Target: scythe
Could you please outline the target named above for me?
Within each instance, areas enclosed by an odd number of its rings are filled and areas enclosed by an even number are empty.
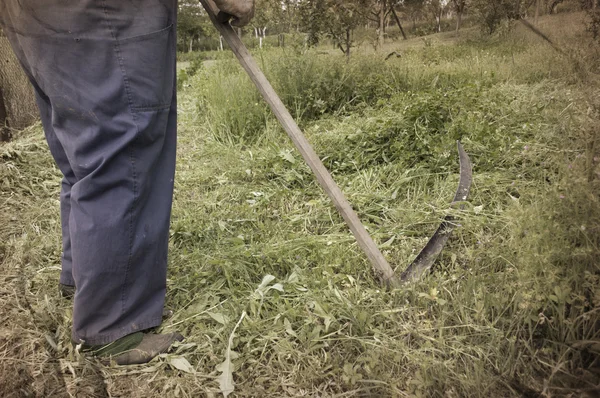
[[[396,287],[406,282],[419,277],[431,267],[447,241],[454,225],[450,216],[446,217],[436,232],[411,265],[398,277],[368,233],[342,192],[331,176],[287,109],[268,81],[247,49],[228,22],[227,16],[220,12],[212,0],[199,0],[213,23],[228,44],[242,66],[275,115],[301,155],[315,175],[319,184],[330,198],[343,218],[372,265],[376,274],[387,286]],[[472,181],[471,161],[459,142],[458,146],[460,161],[460,183],[453,202],[464,202],[467,198]]]

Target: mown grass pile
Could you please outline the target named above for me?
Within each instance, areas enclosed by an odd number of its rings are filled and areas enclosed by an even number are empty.
[[[495,40],[462,41],[452,46],[407,47],[402,58],[383,61],[384,56],[355,57],[349,65],[335,55],[275,51],[257,54],[264,69],[392,265],[402,272],[445,216],[459,177],[455,141],[460,139],[474,162],[474,184],[468,206],[462,211],[453,210],[461,222],[432,273],[421,281],[388,292],[379,286],[367,262],[343,222],[236,63],[225,58],[187,78],[180,99],[180,147],[172,225],[168,304],[176,313],[162,328],[182,331],[188,338],[175,354],[161,358],[148,369],[99,369],[69,353],[69,307],[54,296],[60,247],[57,198],[59,177],[43,144],[39,128],[0,148],[3,204],[0,252],[8,286],[21,286],[13,312],[33,316],[27,335],[34,344],[3,355],[27,363],[35,354],[59,365],[65,390],[133,396],[215,396],[220,393],[219,375],[233,371],[236,396],[499,396],[595,394],[598,388],[600,341],[600,230],[600,101],[591,53],[582,22],[579,30],[554,32],[574,49],[564,57],[521,30]],[[5,319],[0,336],[8,342],[16,327]],[[43,376],[32,363],[24,377]],[[565,24],[550,17],[545,23],[555,28]],[[92,373],[101,384],[82,384]]]

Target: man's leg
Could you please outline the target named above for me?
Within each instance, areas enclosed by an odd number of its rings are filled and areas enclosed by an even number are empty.
[[[175,71],[175,42],[176,0],[101,1],[89,0],[66,5],[64,1],[6,0],[0,4],[0,20],[13,46],[21,49],[23,54],[21,61],[50,103],[52,127],[77,180],[71,185],[68,229],[71,243],[72,272],[77,291],[74,302],[72,340],[90,345],[106,344],[131,333],[160,325],[164,305],[168,235],[174,173],[176,130]]]
[[[59,283],[65,287],[73,287],[73,292],[75,284],[72,273],[72,264],[71,241],[69,227],[69,223],[71,204],[71,186],[77,182],[63,147],[57,137],[52,126],[52,107],[47,97],[36,87],[36,99],[45,133],[46,139],[53,157],[64,176],[61,185],[60,202],[62,241],[61,271]],[[62,294],[74,294],[70,292],[67,293],[63,291]]]

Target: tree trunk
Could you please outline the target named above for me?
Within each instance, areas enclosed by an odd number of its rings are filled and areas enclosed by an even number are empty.
[[[223,37],[221,34],[219,38],[220,44],[220,51],[223,51],[224,50],[223,45]]]
[[[262,27],[264,28],[257,28],[257,29],[259,33],[259,48],[262,49],[264,40],[266,37],[266,33],[267,27]]]
[[[382,49],[385,42],[385,13],[387,8],[386,5],[387,4],[386,0],[380,0],[379,19],[378,43],[378,48]]]
[[[9,141],[11,138],[7,117],[7,113],[4,101],[3,91],[0,87],[0,141]]]
[[[346,60],[349,64],[351,52],[351,32],[350,28],[347,28],[346,31],[346,48],[345,50]]]
[[[189,49],[188,52],[192,52],[193,50],[193,37],[190,37],[189,45]]]
[[[457,16],[456,29],[456,33],[457,35],[459,31],[461,26],[462,16],[462,10],[458,10],[460,11],[457,11]]]
[[[536,4],[534,20],[534,24],[537,25],[538,25],[539,14],[540,10],[540,6],[541,0],[536,0]]]
[[[404,40],[407,40],[407,37],[405,33],[401,24],[401,22],[393,6],[392,6],[391,10],[393,15],[400,30]]]
[[[442,12],[441,8],[439,9],[432,9],[432,14],[434,17],[435,24],[435,28],[438,33],[441,32],[441,22]]]

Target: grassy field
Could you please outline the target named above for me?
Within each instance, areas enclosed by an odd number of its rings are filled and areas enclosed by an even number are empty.
[[[237,397],[519,397],[596,396],[600,391],[600,120],[599,51],[584,31],[581,13],[542,18],[541,27],[566,53],[561,55],[521,25],[499,36],[481,38],[475,31],[388,44],[385,52],[358,51],[348,65],[341,55],[293,48],[257,52],[258,60],[390,262],[400,273],[412,260],[447,213],[459,178],[455,140],[460,139],[475,164],[472,195],[464,211],[452,210],[460,224],[431,273],[422,280],[392,291],[382,288],[342,220],[235,61],[226,56],[181,82],[179,154],[171,234],[168,304],[175,314],[163,324],[162,331],[180,330],[187,338],[174,352],[142,368],[108,368],[76,356],[69,342],[70,304],[57,297],[60,244],[58,196],[60,175],[49,154],[39,125],[21,133],[15,141],[0,146],[0,263],[3,281],[0,287],[0,389],[4,396],[151,397],[218,397],[232,373]],[[384,61],[389,50],[403,55]]]

